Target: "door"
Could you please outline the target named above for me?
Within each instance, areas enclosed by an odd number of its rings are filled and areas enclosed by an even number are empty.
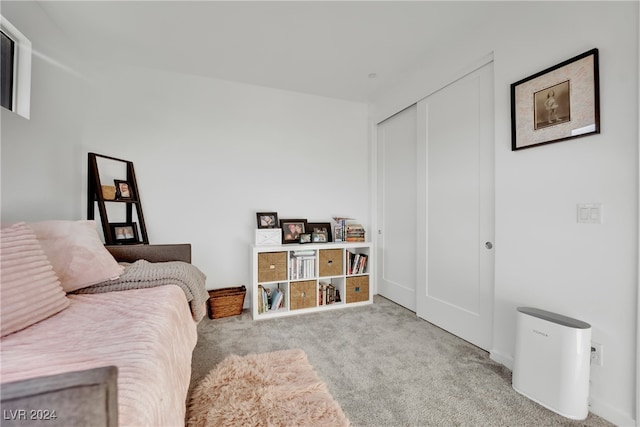
[[[432,94],[418,103],[417,112],[418,128],[417,133],[418,215],[417,278],[418,282],[417,303],[418,316],[488,351],[492,344],[493,312],[494,252],[493,247],[494,225],[493,108],[493,64],[490,63]]]
[[[416,207],[416,106],[414,105],[378,124],[377,129],[377,190],[378,194],[377,211],[377,281],[379,294],[413,311],[416,306],[416,271],[415,267],[416,257],[416,235],[415,231]]]

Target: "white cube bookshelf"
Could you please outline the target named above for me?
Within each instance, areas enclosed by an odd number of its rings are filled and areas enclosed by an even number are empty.
[[[291,244],[275,246],[251,246],[251,311],[253,319],[257,320],[352,307],[372,303],[372,283],[373,253],[371,243],[365,242],[340,242],[334,243]],[[272,308],[267,293],[278,296]]]

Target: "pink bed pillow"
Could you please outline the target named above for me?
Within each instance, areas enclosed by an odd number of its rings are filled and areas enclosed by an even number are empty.
[[[0,232],[0,269],[1,273],[0,288],[1,296],[0,307],[1,337],[28,327],[57,313],[69,306],[70,302],[61,286],[60,282],[44,252],[40,246],[33,231],[24,223],[18,223],[6,228],[2,228]]]
[[[105,281],[116,279],[121,275],[124,269],[113,257],[104,246],[98,234],[95,221],[91,220],[70,221],[54,220],[28,224],[34,231],[37,238],[60,280],[64,291],[69,292]]]

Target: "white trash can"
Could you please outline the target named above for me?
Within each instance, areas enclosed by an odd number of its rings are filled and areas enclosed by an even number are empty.
[[[587,323],[561,315],[530,307],[518,307],[517,312],[517,331],[512,386],[519,393],[555,412],[570,419],[581,420],[588,416],[588,403],[590,368],[591,326]]]

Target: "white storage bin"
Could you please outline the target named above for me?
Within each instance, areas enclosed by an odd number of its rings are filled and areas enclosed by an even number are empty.
[[[591,326],[585,322],[535,308],[521,307],[517,309],[517,332],[512,385],[516,391],[551,410],[568,418],[579,420],[585,419],[588,414],[588,401],[590,368]]]

